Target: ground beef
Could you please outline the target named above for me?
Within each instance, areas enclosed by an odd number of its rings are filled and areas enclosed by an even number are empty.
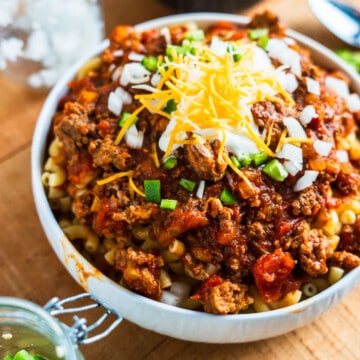
[[[360,257],[352,253],[345,251],[335,251],[330,257],[328,260],[328,266],[334,266],[339,267],[345,270],[346,271],[350,271],[358,266],[360,266]]]
[[[322,234],[321,230],[315,229],[311,229],[309,225],[303,222],[301,232],[295,236],[292,245],[292,249],[296,249],[298,251],[300,264],[301,268],[308,274],[315,277],[324,274],[328,271],[327,264],[327,260],[332,252],[329,246],[327,238]]]
[[[221,158],[220,164],[218,158],[218,153],[220,146],[220,141],[215,141],[211,144],[208,142],[202,143],[198,143],[185,146],[186,155],[188,162],[189,166],[202,178],[206,180],[217,181],[221,180],[225,174],[225,171],[227,167],[227,163]]]
[[[57,124],[54,128],[54,131],[62,143],[64,147],[64,151],[69,154],[74,153],[76,149],[81,147],[89,143],[89,136],[95,133],[95,123],[91,123],[87,112],[84,106],[77,102],[67,102],[64,107],[63,116],[60,122],[59,118]]]
[[[140,251],[136,251],[130,248],[125,249],[120,249],[116,254],[116,269],[120,270],[123,274],[123,278],[125,283],[130,289],[154,299],[159,299],[161,291],[160,284],[160,269],[163,265],[162,257]]]
[[[299,193],[299,195],[291,204],[293,214],[297,216],[302,215],[309,217],[314,217],[318,213],[320,209],[324,207],[324,198],[316,190],[313,186],[312,186],[305,189]]]

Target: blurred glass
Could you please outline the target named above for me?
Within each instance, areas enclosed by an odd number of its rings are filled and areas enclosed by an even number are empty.
[[[70,65],[90,51],[103,39],[104,33],[102,10],[100,0],[0,0],[0,70],[17,82],[35,88],[50,88]]]
[[[219,12],[236,12],[240,10],[250,6],[258,2],[260,0],[160,0],[164,3],[174,8],[178,13],[185,12],[196,12],[200,11]]]

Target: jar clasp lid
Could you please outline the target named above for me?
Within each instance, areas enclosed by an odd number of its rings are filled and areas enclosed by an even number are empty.
[[[100,308],[104,311],[100,317],[93,323],[86,326],[87,318],[80,318],[76,315],[72,316],[74,322],[72,326],[65,325],[67,328],[70,336],[75,343],[80,344],[90,344],[107,336],[123,319],[120,313],[113,309],[112,309],[102,301],[89,293],[84,293],[63,299],[60,299],[56,297],[52,298],[44,307],[45,310],[53,316],[88,311],[96,308]],[[114,315],[115,319],[106,329],[99,333],[88,338],[89,333],[101,326],[110,315]],[[91,302],[84,305],[71,307],[66,307],[68,304],[73,305],[73,303],[84,300],[91,301]]]

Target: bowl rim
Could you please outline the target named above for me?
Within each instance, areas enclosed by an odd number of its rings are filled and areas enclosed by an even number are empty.
[[[83,63],[90,58],[100,53],[108,46],[110,40],[103,40],[98,46],[77,62],[60,78],[49,94],[44,103],[35,127],[32,141],[31,158],[31,167],[32,187],[35,205],[45,233],[47,227],[55,229],[56,236],[67,240],[69,246],[73,249],[78,260],[90,269],[98,270],[82,256],[65,236],[58,223],[51,209],[41,181],[42,166],[46,149],[46,140],[51,124],[51,119],[57,104],[58,99],[67,91],[67,84],[74,76]],[[193,317],[200,319],[213,319],[227,323],[243,321],[251,319],[270,320],[286,315],[300,313],[315,304],[324,301],[333,295],[337,299],[343,297],[360,283],[360,266],[345,275],[341,280],[315,295],[296,304],[265,312],[259,312],[240,314],[217,315],[171,306],[138,294],[127,289],[118,284],[104,274],[100,274],[100,281],[104,281],[117,287],[118,291],[125,296],[130,296],[136,303],[148,305],[157,310],[180,314],[186,318]],[[172,24],[187,22],[213,22],[219,20],[224,20],[242,24],[246,24],[250,19],[245,16],[232,14],[201,12],[165,16],[140,23],[134,26],[140,31],[156,27],[160,28]],[[293,38],[312,51],[316,50],[332,62],[334,66],[342,69],[352,80],[354,87],[360,92],[360,77],[352,68],[325,46],[312,39],[293,30],[289,29],[287,33],[289,37]],[[65,267],[69,271],[64,259],[54,247],[53,240],[47,236],[58,257]],[[106,304],[108,300],[97,294]],[[75,277],[76,282],[80,280]]]

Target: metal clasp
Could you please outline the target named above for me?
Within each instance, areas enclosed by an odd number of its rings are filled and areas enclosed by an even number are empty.
[[[59,298],[55,297],[50,300],[43,308],[52,315],[55,316],[92,310],[96,308],[102,308],[104,312],[94,323],[88,326],[86,325],[87,319],[85,318],[80,318],[76,315],[72,317],[74,322],[72,326],[65,325],[68,329],[71,339],[76,343],[81,345],[90,344],[107,336],[123,319],[121,315],[115,310],[110,308],[103,302],[99,299],[88,293],[84,293],[78,295],[60,300]],[[115,316],[115,320],[103,331],[88,338],[89,333],[93,331],[103,324],[104,322],[111,314]],[[89,299],[91,303],[84,305],[72,307],[64,307],[67,305],[84,300]]]

